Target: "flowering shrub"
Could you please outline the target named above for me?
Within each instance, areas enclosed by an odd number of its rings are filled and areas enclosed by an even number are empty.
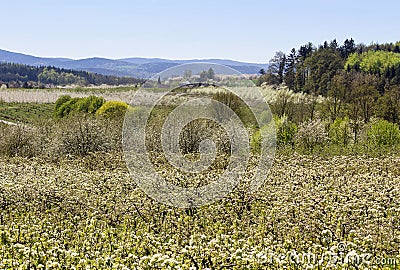
[[[23,125],[9,125],[0,123],[0,154],[11,156],[33,156],[35,153],[35,149],[34,136],[36,135],[34,131]]]
[[[316,120],[311,120],[304,122],[300,124],[295,138],[297,145],[304,149],[313,150],[314,147],[318,145],[322,145],[329,140],[328,134],[326,133],[324,125],[320,119],[314,119]]]

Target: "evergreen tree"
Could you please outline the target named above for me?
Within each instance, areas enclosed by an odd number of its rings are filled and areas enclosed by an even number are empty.
[[[345,40],[343,46],[341,46],[339,50],[340,50],[341,56],[344,58],[346,58],[351,54],[355,52],[356,48],[354,40],[351,38],[350,40],[348,39]]]
[[[286,63],[284,81],[286,85],[287,85],[290,90],[296,91],[295,75],[296,71],[296,52],[295,48],[293,48],[287,58]]]
[[[330,83],[332,79],[335,75],[337,71],[343,69],[343,60],[338,52],[331,49],[332,48],[326,47],[328,48],[322,48],[314,53],[304,62],[304,66],[307,71],[306,81],[305,82],[304,89],[307,93],[311,93],[315,95],[321,95],[326,96],[329,88]]]

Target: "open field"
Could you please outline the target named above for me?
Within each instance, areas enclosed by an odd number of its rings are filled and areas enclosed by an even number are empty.
[[[96,91],[91,91],[87,90],[83,91],[76,91],[64,89],[54,89],[50,90],[46,89],[20,89],[16,90],[12,89],[13,90],[0,90],[0,100],[7,102],[34,103],[53,103],[61,96],[65,95],[69,95],[72,97],[84,97],[92,95],[96,95],[101,96],[108,100],[116,100],[121,101],[128,102],[132,96],[132,90],[112,92],[105,89],[100,89]]]
[[[288,104],[285,109],[293,119],[292,123],[283,115],[275,119],[278,149],[272,168],[263,186],[255,192],[249,192],[246,186],[255,172],[257,152],[252,150],[250,164],[240,178],[240,184],[228,195],[220,200],[199,208],[180,209],[163,205],[147,196],[131,178],[123,158],[121,142],[122,117],[110,118],[93,113],[79,111],[58,118],[54,117],[55,101],[60,96],[85,97],[96,93],[74,91],[18,90],[1,92],[0,119],[29,125],[0,125],[0,269],[330,269],[398,269],[400,244],[400,162],[398,137],[383,138],[392,143],[380,144],[380,131],[372,133],[374,125],[380,129],[379,122],[361,126],[358,141],[354,140],[349,120],[340,123],[337,127],[327,119],[308,121],[309,108],[318,116],[322,115],[324,98],[262,86],[261,91],[275,112],[280,110],[284,100]],[[202,88],[178,91],[167,97],[155,107],[147,124],[149,137],[147,147],[153,148],[150,157],[157,170],[170,182],[190,187],[215,181],[225,168],[226,152],[216,158],[216,162],[204,173],[192,178],[177,172],[159,152],[161,148],[156,137],[167,115],[179,104],[197,95],[209,98],[215,97],[215,89]],[[185,131],[182,137],[187,147],[201,139],[202,128],[213,127],[207,134],[222,141],[226,139],[215,125],[198,124]],[[241,102],[232,106],[253,135],[259,131]],[[129,102],[132,92],[120,91],[95,94],[106,99]],[[146,107],[148,102],[165,94],[160,89],[139,94],[135,101]],[[251,100],[251,93],[243,87],[237,90]],[[388,124],[395,136],[399,128]],[[256,141],[250,140],[250,147],[257,146]],[[219,95],[221,101],[228,96]]]
[[[6,121],[18,123],[26,123],[38,121],[44,119],[51,118],[54,110],[54,103],[25,103],[15,102],[9,103],[0,101],[0,119]]]

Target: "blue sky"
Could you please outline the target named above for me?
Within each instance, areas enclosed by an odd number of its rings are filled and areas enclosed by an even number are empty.
[[[78,58],[95,57],[119,58],[128,57],[158,57],[172,59],[189,59],[220,58],[251,62],[265,63],[272,57],[275,51],[282,50],[286,52],[310,41],[316,44],[336,38],[340,44],[348,37],[353,37],[357,43],[388,42],[400,40],[400,25],[399,20],[400,0],[378,1],[342,0],[334,1],[300,0],[296,1],[216,0],[179,1],[175,0],[140,0],[71,0],[65,1],[43,0],[3,0],[1,4],[1,28],[0,48],[40,56]]]

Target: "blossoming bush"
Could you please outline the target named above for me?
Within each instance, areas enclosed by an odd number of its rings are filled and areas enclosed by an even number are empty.
[[[300,124],[295,139],[298,146],[306,150],[313,150],[316,146],[320,146],[327,142],[329,139],[327,132],[325,130],[325,126],[320,119],[315,119],[304,122]]]

